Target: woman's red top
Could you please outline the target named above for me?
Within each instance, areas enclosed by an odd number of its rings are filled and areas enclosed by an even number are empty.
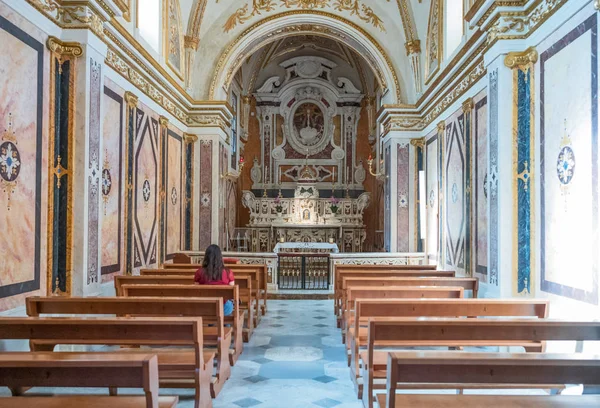
[[[229,285],[229,283],[234,281],[234,276],[232,271],[228,269],[223,269],[221,279],[219,280],[210,281],[206,275],[204,268],[201,268],[196,271],[194,278],[195,283],[203,285]]]

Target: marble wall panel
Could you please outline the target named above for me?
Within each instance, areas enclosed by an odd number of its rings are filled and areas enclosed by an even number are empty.
[[[409,244],[410,240],[409,231],[410,226],[409,207],[409,173],[410,169],[409,150],[409,143],[398,143],[397,148],[397,205],[397,252],[409,252]]]
[[[438,245],[438,232],[439,226],[438,207],[438,179],[440,175],[438,168],[438,136],[436,131],[426,137],[426,143],[425,152],[426,192],[427,209],[426,216],[426,251],[428,259],[431,263],[437,261]]]
[[[165,154],[167,160],[166,177],[166,212],[165,216],[166,232],[166,260],[171,260],[175,254],[182,249],[181,235],[182,219],[183,186],[182,182],[183,160],[183,140],[181,132],[169,129],[167,133],[167,150]]]
[[[200,250],[204,250],[207,246],[211,244],[212,230],[212,202],[213,198],[212,185],[213,162],[212,158],[213,140],[200,139],[200,165],[199,198],[200,202],[199,223],[199,246]]]
[[[446,240],[445,244],[446,257],[445,262],[447,267],[464,273],[465,265],[465,234],[467,226],[466,199],[466,165],[467,159],[465,149],[464,114],[461,109],[451,116],[446,122],[444,147],[445,145],[444,166],[445,175],[444,198]]]
[[[488,151],[487,126],[488,118],[487,97],[484,90],[483,94],[479,95],[474,98],[475,104],[473,115],[473,126],[474,130],[473,145],[473,161],[474,167],[472,171],[472,184],[474,188],[472,192],[474,201],[473,204],[473,247],[474,269],[475,276],[477,277],[484,283],[488,283],[488,214],[487,216],[489,190],[488,189]]]
[[[390,178],[391,170],[391,146],[386,146],[384,151],[385,165],[385,174],[387,175],[385,183],[384,212],[385,225],[384,228],[384,241],[385,251],[391,252],[391,193],[392,195],[391,186],[391,176]]]
[[[90,83],[89,122],[88,157],[88,233],[87,260],[87,285],[98,283],[100,272],[99,247],[99,224],[100,220],[99,211],[100,178],[101,174],[100,169],[100,129],[101,97],[102,93],[101,86],[101,64],[90,57]]]
[[[498,88],[498,71],[497,69],[489,73],[489,147],[489,163],[488,172],[489,194],[489,246],[488,255],[489,274],[488,283],[499,286],[499,273],[498,269],[499,257],[499,202],[498,179],[498,160],[499,150],[498,141],[499,137],[498,124],[499,101]]]
[[[158,115],[140,102],[136,111],[137,119],[137,129],[135,141],[134,188],[134,228],[135,234],[134,267],[148,266],[157,263],[157,230],[158,226],[157,219],[158,189],[158,146],[159,130]]]
[[[102,200],[100,213],[101,217],[101,235],[102,239],[101,250],[102,267],[101,272],[103,276],[102,281],[108,281],[111,277],[107,275],[122,271],[123,244],[122,240],[123,220],[123,169],[124,125],[124,91],[106,77],[103,98],[103,121],[102,144],[104,148],[104,155],[102,169]]]
[[[47,38],[45,34],[0,3],[0,53],[4,56],[0,61],[0,73],[2,77],[0,84],[0,223],[3,232],[0,237],[0,312],[23,305],[26,295],[44,295],[46,291],[46,267],[47,197],[48,106],[49,55],[44,46]]]
[[[540,154],[541,226],[540,230],[541,252],[541,291],[598,305],[598,280],[600,267],[599,220],[598,136],[598,100],[597,17],[595,13],[562,38],[543,51],[540,57]]]
[[[219,177],[219,244],[222,249],[226,247],[227,239],[226,222],[225,224],[227,205],[227,180],[223,177]],[[226,146],[219,144],[219,175],[221,176],[226,174],[228,169],[228,158]]]

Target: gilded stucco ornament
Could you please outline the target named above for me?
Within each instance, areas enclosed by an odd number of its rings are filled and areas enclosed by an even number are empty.
[[[382,32],[386,31],[384,27],[382,19],[368,6],[361,0],[279,0],[278,4],[276,0],[252,0],[251,7],[249,3],[245,4],[236,10],[227,20],[223,27],[225,32],[229,32],[237,26],[245,23],[255,16],[270,12],[277,8],[277,4],[282,8],[292,9],[293,8],[304,10],[325,9],[329,8],[339,12],[345,11],[365,22],[370,24],[377,28]]]
[[[83,49],[80,43],[76,42],[64,42],[55,37],[50,36],[47,41],[47,46],[50,51],[61,56],[79,57],[83,55]]]

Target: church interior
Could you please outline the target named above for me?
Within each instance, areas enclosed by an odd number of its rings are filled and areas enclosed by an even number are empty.
[[[600,255],[598,51],[599,0],[0,0],[0,221],[0,407],[290,408],[495,407],[600,407]]]

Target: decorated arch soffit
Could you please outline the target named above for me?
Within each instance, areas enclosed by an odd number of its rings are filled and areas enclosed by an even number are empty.
[[[164,44],[164,53],[166,61],[169,67],[182,79],[184,75],[183,69],[184,65],[184,43],[182,30],[180,0],[164,0],[164,28],[163,32],[165,37],[163,42]]]
[[[226,47],[217,63],[214,75],[210,84],[209,93],[209,99],[214,100],[223,99],[235,74],[243,63],[247,59],[266,45],[292,35],[315,35],[325,37],[342,43],[364,58],[384,92],[385,103],[398,103],[404,101],[407,96],[402,94],[406,87],[401,86],[400,78],[389,56],[375,38],[360,26],[339,16],[316,10],[294,10],[268,17],[250,26]]]

